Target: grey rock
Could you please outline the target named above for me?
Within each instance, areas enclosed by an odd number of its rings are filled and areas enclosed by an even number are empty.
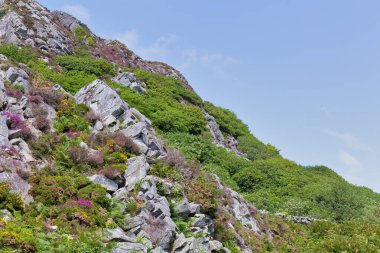
[[[8,59],[5,55],[1,54],[0,55],[0,61],[7,61]]]
[[[146,160],[147,159],[143,156],[138,156],[140,157],[135,157],[128,160],[127,163],[127,169],[125,173],[125,178],[127,191],[129,191],[133,190],[136,184],[141,180],[145,178],[149,169],[149,165]]]
[[[166,198],[164,197],[159,197],[155,199],[147,201],[146,205],[148,210],[150,211],[153,216],[157,218],[158,217],[162,218],[166,217],[170,217],[170,207],[168,202]]]
[[[126,231],[127,231],[134,228],[141,226],[145,222],[144,218],[139,216],[134,216],[136,217],[126,217],[125,221],[122,227],[123,230]]]
[[[135,253],[148,252],[148,250],[146,246],[142,244],[136,243],[127,242],[123,242],[121,243],[117,243],[115,248],[110,252],[115,253]]]
[[[11,221],[12,219],[12,214],[6,209],[1,209],[0,212],[0,217],[7,222]]]
[[[79,103],[85,104],[98,113],[104,126],[106,126],[112,131],[119,131],[119,130],[127,136],[133,138],[134,141],[142,143],[140,151],[150,157],[160,157],[165,156],[166,152],[164,148],[160,143],[157,138],[149,120],[136,110],[132,108],[124,101],[120,97],[116,91],[100,80],[95,80],[95,81],[81,89],[75,96],[75,100]]]
[[[200,213],[201,205],[193,203],[189,203],[187,199],[185,197],[177,207],[178,214],[181,218],[185,219],[190,216],[193,216]]]
[[[9,142],[8,138],[9,132],[7,124],[7,118],[2,115],[0,115],[0,147],[3,148],[9,146]]]
[[[54,11],[53,14],[54,15],[57,17],[64,26],[74,32],[76,28],[77,28],[84,24],[83,23],[71,15],[65,12],[61,11]]]
[[[236,192],[231,189],[226,187],[222,185],[219,178],[215,175],[213,175],[215,181],[216,181],[218,189],[225,193],[224,195],[229,197],[228,202],[232,204],[224,207],[225,211],[231,214],[233,217],[241,222],[243,226],[254,231],[259,232],[262,230],[258,227],[257,220],[253,217],[256,212],[256,208],[252,206]]]
[[[127,236],[121,228],[117,228],[115,229],[108,229],[106,232],[106,234],[104,240],[106,242],[126,242],[135,243],[136,241],[135,239],[128,236]]]
[[[24,140],[20,138],[18,138],[10,140],[10,142],[17,150],[20,156],[22,157],[23,161],[27,163],[36,161],[33,156],[31,150],[30,150],[28,145]]]
[[[118,185],[113,181],[102,175],[95,175],[88,177],[90,181],[91,181],[96,184],[98,184],[107,189],[108,192],[114,192],[118,190]]]
[[[223,134],[220,130],[219,126],[216,122],[214,117],[209,114],[204,110],[203,109],[203,113],[208,124],[207,126],[209,129],[214,139],[214,142],[215,144],[224,145],[224,138]]]
[[[117,190],[117,191],[113,193],[112,198],[114,198],[121,201],[126,202],[129,198],[128,193],[129,193],[125,187],[123,187]]]
[[[11,83],[15,82],[18,78],[24,79],[28,79],[29,77],[27,73],[23,70],[19,68],[15,67],[10,67],[6,72],[6,79],[10,81]]]
[[[146,86],[145,84],[138,81],[134,73],[125,72],[118,75],[118,76],[113,79],[113,81],[122,85],[130,88],[135,90],[140,93],[145,93],[146,91]]]
[[[211,251],[216,251],[218,252],[223,249],[223,244],[221,242],[214,240],[213,240],[209,242],[210,250]]]
[[[29,195],[28,192],[30,190],[31,186],[24,180],[16,174],[15,173],[3,172],[5,173],[0,173],[0,182],[4,182],[8,183],[10,187],[10,191],[19,195],[25,204],[30,204],[33,200],[32,196]]]

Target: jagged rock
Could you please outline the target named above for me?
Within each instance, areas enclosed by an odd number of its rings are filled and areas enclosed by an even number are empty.
[[[182,234],[180,234],[173,244],[173,248],[172,252],[177,253],[182,253],[203,252],[211,252],[209,242],[207,238],[198,238],[190,237],[192,238],[187,238]]]
[[[185,219],[189,217],[189,216],[193,216],[200,213],[201,205],[193,203],[189,203],[187,199],[185,197],[177,207],[177,213],[181,218]]]
[[[118,76],[113,79],[113,81],[122,85],[130,88],[135,90],[140,93],[145,93],[146,91],[145,84],[139,82],[136,78],[135,74],[127,72],[125,72],[118,75]]]
[[[132,108],[123,100],[120,97],[115,90],[110,87],[105,83],[99,80],[95,80],[95,81],[81,89],[75,96],[76,103],[82,103],[87,105],[100,115],[103,125],[108,126],[113,131],[117,131],[119,130],[127,136],[133,138],[139,146],[143,146],[139,150],[150,157],[161,157],[166,155],[165,150],[156,137],[150,121],[136,110]]]
[[[18,155],[14,156],[10,155],[0,155],[0,172],[6,172],[17,173],[21,175],[29,175],[31,172],[31,167],[26,163],[19,158]],[[9,148],[8,148],[4,150],[9,150]]]
[[[170,209],[169,204],[166,198],[164,197],[159,197],[155,199],[147,201],[146,205],[148,210],[150,211],[152,215],[156,218],[160,217],[161,218],[166,217],[170,217]]]
[[[224,207],[224,209],[228,212],[234,217],[242,223],[242,225],[256,232],[260,232],[260,228],[258,227],[257,222],[253,215],[256,213],[256,209],[252,206],[236,192],[229,188],[223,186],[219,178],[215,175],[213,175],[214,179],[217,184],[217,188],[223,192],[225,197],[228,198],[228,202],[232,204]]]
[[[165,251],[160,247],[156,247],[158,248],[154,248],[151,252],[152,253],[167,253],[167,251]]]
[[[139,216],[134,216],[136,217],[126,217],[126,219],[122,227],[123,230],[127,231],[134,228],[141,226],[145,222],[144,218]]]
[[[191,224],[191,227],[194,228],[193,231],[194,234],[197,234],[201,232],[203,233],[212,234],[214,233],[214,222],[211,217],[208,216],[204,214],[197,214],[194,216],[194,220]]]
[[[33,201],[32,195],[31,197],[28,193],[28,192],[31,187],[28,183],[16,174],[15,173],[3,172],[5,173],[0,173],[0,182],[4,182],[8,183],[10,187],[10,191],[19,195],[25,204],[28,204]]]
[[[95,175],[88,177],[90,181],[91,181],[96,184],[98,184],[107,189],[108,192],[114,192],[118,190],[118,185],[113,181],[102,175]]]
[[[7,124],[7,118],[2,115],[0,115],[0,147],[3,148],[9,146],[9,140],[8,138],[9,132]]]
[[[126,183],[125,185],[127,189],[127,191],[129,191],[133,190],[138,181],[144,179],[146,176],[149,169],[149,165],[146,160],[147,159],[143,156],[138,156],[140,157],[135,157],[128,160],[127,163],[127,169],[125,173],[125,177]]]
[[[74,43],[72,36],[69,31],[65,29],[63,25],[56,19],[53,16],[48,10],[35,1],[29,0],[24,2],[19,1],[16,6],[6,12],[2,19],[0,21],[0,36],[4,44],[15,44],[20,46],[27,45],[27,44],[38,48],[42,51],[47,53],[52,52],[59,54],[71,54]]]
[[[117,243],[115,247],[111,252],[114,253],[121,253],[144,252],[148,252],[148,250],[146,246],[142,244],[138,243],[124,242],[120,243]]]
[[[29,148],[28,144],[22,139],[20,138],[15,138],[17,139],[12,139],[10,142],[17,150],[19,154],[23,159],[23,161],[27,163],[31,162],[35,162],[35,160],[30,149]]]
[[[216,122],[214,117],[206,112],[207,111],[203,110],[203,113],[208,124],[207,126],[209,129],[211,133],[214,140],[214,143],[220,145],[224,146],[224,142],[225,142],[223,134],[220,130],[219,126]]]
[[[104,241],[107,242],[126,242],[135,243],[136,241],[137,240],[128,236],[127,236],[121,228],[118,228],[114,229],[108,229],[106,232],[106,233]]]
[[[56,16],[65,27],[69,29],[73,32],[75,32],[76,29],[82,25],[83,25],[83,23],[71,15],[65,12],[59,11],[54,11],[52,14]]]
[[[7,61],[8,59],[5,55],[1,54],[0,55],[0,61]]]
[[[114,198],[121,201],[125,202],[127,201],[129,197],[128,195],[129,191],[124,187],[121,188],[117,190],[117,191],[113,193],[112,198]]]
[[[27,79],[29,78],[28,74],[23,70],[19,68],[15,67],[11,67],[6,71],[5,78],[8,80],[12,83],[15,82],[18,78]]]
[[[142,198],[146,200],[146,201],[151,200],[153,200],[157,195],[157,190],[156,185],[152,178],[149,176],[147,176],[141,184],[140,187],[142,195],[143,194]]]
[[[12,214],[6,209],[1,209],[0,212],[0,216],[4,221],[8,222],[12,220]]]

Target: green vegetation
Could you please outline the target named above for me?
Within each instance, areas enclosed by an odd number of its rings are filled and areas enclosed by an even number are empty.
[[[140,70],[136,70],[135,73],[139,78],[147,84],[148,90],[146,94],[140,94],[130,89],[115,83],[111,83],[113,87],[120,90],[120,96],[132,106],[136,108],[147,117],[151,119],[155,127],[165,132],[179,132],[195,134],[199,134],[206,129],[206,123],[201,110],[198,106],[201,104],[201,99],[193,92],[183,87],[179,81],[171,77],[166,77],[156,74],[147,72]]]
[[[26,64],[27,63],[31,60],[35,60],[36,56],[36,54],[32,52],[33,51],[29,48],[19,48],[16,46],[12,44],[8,44],[6,45],[1,45],[0,48],[0,54],[2,54],[8,57],[8,58],[17,62],[24,63]]]
[[[233,252],[239,252],[236,233],[256,252],[380,252],[380,195],[366,188],[353,186],[327,167],[322,166],[304,167],[283,158],[275,147],[263,143],[253,136],[246,125],[231,111],[215,106],[209,102],[203,103],[199,96],[176,79],[140,70],[133,70],[137,77],[147,85],[147,93],[141,94],[108,80],[115,74],[115,66],[107,61],[90,57],[86,47],[79,48],[76,55],[52,57],[49,64],[37,59],[38,55],[30,49],[6,45],[0,47],[0,53],[5,55],[13,61],[27,64],[34,72],[33,79],[34,88],[43,88],[58,83],[66,90],[73,94],[97,78],[106,79],[113,88],[117,89],[122,98],[150,119],[169,148],[179,149],[186,159],[180,156],[157,162],[151,166],[150,174],[178,183],[166,196],[171,200],[175,200],[184,193],[189,200],[202,204],[202,211],[215,218],[216,227],[215,236]],[[139,148],[130,140],[117,133],[94,136],[89,135],[89,127],[97,120],[88,107],[75,104],[73,100],[61,94],[36,92],[58,112],[53,124],[54,132],[49,128],[37,139],[31,140],[29,144],[35,156],[46,158],[51,166],[29,178],[32,188],[30,192],[36,201],[30,206],[24,207],[17,195],[9,193],[8,185],[0,184],[0,209],[7,208],[14,219],[10,223],[0,219],[0,252],[103,252],[107,251],[101,243],[101,229],[112,227],[122,223],[126,212],[134,216],[141,207],[141,200],[135,196],[124,209],[121,203],[110,202],[106,195],[106,190],[91,183],[82,173],[98,172],[110,178],[116,177],[125,170],[125,163],[129,157],[139,154]],[[301,216],[310,216],[327,220],[316,222],[308,226],[287,223],[275,216],[257,214],[259,225],[267,231],[273,231],[274,237],[272,241],[250,232],[223,210],[225,204],[224,193],[219,191],[209,173],[215,173],[224,184],[237,191],[259,209]],[[213,144],[207,129],[202,109],[214,116],[224,135],[236,137],[239,142],[238,149],[248,155],[246,159]],[[84,27],[74,31],[78,43],[87,40],[91,47],[91,35]],[[189,236],[189,221],[177,219],[177,224],[180,231]],[[88,157],[80,142],[85,142],[96,151],[94,156]],[[164,184],[157,184],[158,191],[165,196]],[[51,231],[51,225],[58,225],[59,231]],[[234,229],[226,226],[231,221]]]
[[[75,29],[74,33],[76,41],[80,43],[87,43],[89,47],[90,45],[91,47],[95,45],[95,41],[90,32],[89,29],[81,26],[79,26]]]
[[[209,102],[205,102],[204,107],[207,112],[214,117],[220,128],[220,129],[225,136],[229,135],[234,137],[238,139],[239,143],[238,148],[241,152],[246,153],[250,160],[264,159],[271,158],[279,156],[279,152],[276,148],[269,144],[266,145],[260,141],[254,136],[251,133],[247,125],[242,122],[234,113],[226,109],[219,107],[215,106]]]
[[[105,60],[101,59],[96,59],[89,57],[83,56],[68,55],[64,56],[57,57],[57,63],[68,71],[80,71],[84,72],[89,75],[94,75],[99,77],[107,75],[114,76],[115,72],[114,66],[109,62]]]

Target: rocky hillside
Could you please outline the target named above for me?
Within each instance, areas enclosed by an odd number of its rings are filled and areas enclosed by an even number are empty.
[[[275,147],[261,142],[251,134],[247,126],[230,111],[201,100],[180,72],[163,63],[145,61],[121,43],[100,38],[91,32],[87,26],[68,14],[61,12],[51,12],[33,0],[1,0],[0,12],[0,252],[9,252],[269,252],[380,252],[380,196],[368,189],[351,185],[331,170],[322,166],[304,167],[283,158]]]

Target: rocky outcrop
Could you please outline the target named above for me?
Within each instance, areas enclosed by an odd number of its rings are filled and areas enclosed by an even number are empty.
[[[2,3],[2,7],[6,12],[0,21],[0,36],[2,43],[9,43],[21,46],[28,45],[35,47],[44,52],[50,53],[51,52],[59,54],[68,54],[72,52],[74,44],[72,36],[69,36],[67,29],[57,21],[50,12],[35,1],[31,0],[22,1],[18,0],[7,0]]]
[[[207,122],[207,126],[214,140],[214,143],[217,145],[224,146],[225,144],[225,140],[223,134],[220,130],[219,126],[216,122],[214,117],[213,116],[209,114],[203,109],[203,113]]]
[[[217,188],[222,191],[227,203],[231,204],[226,206],[225,205],[224,210],[232,215],[236,219],[240,221],[243,226],[253,231],[258,232],[262,232],[258,225],[258,223],[254,216],[257,212],[256,208],[251,205],[243,198],[236,192],[229,188],[224,186],[216,175],[213,175],[214,179],[217,184]]]
[[[140,93],[145,93],[146,91],[146,84],[138,80],[137,79],[134,73],[124,72],[122,73],[121,73],[116,77],[112,80],[115,82],[122,85],[135,90]]]
[[[125,101],[121,99],[117,92],[114,90],[104,82],[99,80],[97,80],[83,88],[75,95],[75,100],[79,103],[85,104],[100,115],[102,125],[113,132],[120,131],[129,137],[133,139],[135,143],[139,146],[141,152],[151,158],[157,158],[165,156],[166,152],[156,135],[152,127],[150,120],[135,109],[130,107]]]
[[[203,109],[202,111],[207,122],[207,126],[213,138],[214,142],[217,146],[220,146],[225,148],[230,151],[234,152],[237,155],[242,157],[246,157],[247,155],[243,153],[238,150],[238,140],[232,136],[230,135],[229,135],[225,138],[219,127],[214,117],[208,113],[207,112],[207,111]]]

